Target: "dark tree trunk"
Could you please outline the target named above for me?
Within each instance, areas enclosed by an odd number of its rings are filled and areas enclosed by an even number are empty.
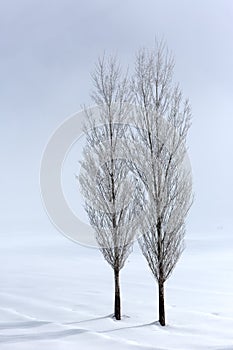
[[[159,321],[160,325],[165,326],[165,314],[164,295],[164,281],[163,264],[163,260],[164,260],[162,252],[162,246],[161,227],[161,220],[162,219],[158,218],[157,226],[158,242],[158,252],[159,272],[158,287],[159,291]]]
[[[163,282],[159,282],[159,286],[158,284],[159,290],[159,323],[163,326],[165,326],[165,314],[164,297],[164,284]]]
[[[121,320],[121,309],[120,292],[119,275],[119,271],[115,269],[114,271],[115,287],[115,302],[114,311],[114,315],[116,319],[117,320]]]

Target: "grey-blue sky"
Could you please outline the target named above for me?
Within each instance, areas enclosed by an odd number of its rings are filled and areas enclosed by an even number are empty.
[[[105,51],[118,53],[124,64],[132,64],[135,50],[141,46],[153,47],[155,35],[165,38],[176,59],[175,74],[181,85],[185,95],[190,96],[194,117],[189,139],[190,155],[193,167],[196,200],[190,215],[190,230],[211,230],[219,226],[225,226],[227,221],[231,221],[233,192],[232,188],[233,168],[231,163],[233,140],[231,135],[233,127],[232,87],[233,77],[233,4],[231,0],[207,0],[203,1],[165,0],[126,1],[104,0],[89,1],[71,0],[9,0],[0,2],[0,70],[1,82],[0,86],[1,144],[2,160],[1,169],[1,211],[3,219],[6,223],[19,220],[26,225],[30,217],[45,223],[47,219],[43,212],[40,201],[38,181],[40,160],[43,149],[51,133],[64,118],[80,109],[80,105],[90,101],[89,94],[91,87],[90,72],[99,54]]]

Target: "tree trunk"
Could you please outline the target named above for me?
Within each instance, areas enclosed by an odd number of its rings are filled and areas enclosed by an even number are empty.
[[[119,276],[119,272],[116,268],[114,271],[115,287],[115,300],[114,315],[116,319],[117,320],[121,320],[121,309],[120,292]]]
[[[159,323],[162,325],[160,326],[165,326],[165,314],[164,297],[164,284],[163,282],[159,282],[159,286],[158,284],[159,290]]]

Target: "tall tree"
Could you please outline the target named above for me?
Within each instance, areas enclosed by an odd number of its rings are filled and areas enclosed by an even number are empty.
[[[154,51],[141,50],[136,58],[135,74],[133,84],[133,89],[136,109],[134,121],[137,131],[132,133],[132,138],[138,147],[128,149],[132,159],[138,159],[130,162],[130,168],[145,186],[147,193],[147,204],[144,220],[140,222],[140,230],[142,234],[139,241],[143,253],[158,284],[159,304],[159,321],[161,325],[165,326],[164,284],[172,272],[184,248],[183,240],[185,232],[185,219],[192,202],[192,195],[191,176],[186,155],[186,137],[190,126],[191,112],[188,100],[184,100],[179,86],[173,86],[173,79],[174,59],[163,43],[158,43]]]
[[[98,62],[92,76],[94,85],[93,99],[98,108],[98,119],[96,122],[96,117],[87,110],[86,112],[88,121],[84,129],[86,136],[86,145],[84,149],[82,165],[82,169],[79,179],[85,200],[85,208],[91,224],[95,231],[98,244],[103,256],[113,269],[114,273],[115,292],[114,311],[114,315],[117,320],[121,318],[120,280],[119,282],[120,270],[122,269],[127,258],[130,253],[137,226],[136,218],[141,209],[143,198],[143,193],[138,185],[134,175],[129,171],[126,160],[122,151],[121,140],[127,131],[127,127],[126,122],[130,107],[126,102],[130,102],[131,98],[131,91],[128,84],[127,76],[122,75],[120,66],[115,58],[111,58],[107,60],[103,57]]]

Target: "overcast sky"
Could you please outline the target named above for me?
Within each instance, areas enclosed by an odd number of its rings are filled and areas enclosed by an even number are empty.
[[[0,205],[1,215],[4,225],[0,225],[2,232],[18,227],[22,229],[40,225],[51,226],[41,204],[39,185],[39,176],[40,162],[43,150],[50,136],[59,124],[68,116],[80,110],[82,104],[89,104],[91,85],[90,73],[97,58],[104,51],[117,53],[125,65],[131,64],[136,50],[141,47],[153,47],[155,36],[165,39],[176,58],[175,77],[180,82],[184,95],[189,96],[193,111],[193,125],[190,131],[189,142],[189,152],[192,165],[195,195],[195,202],[190,213],[188,230],[192,232],[212,232],[212,230],[228,229],[233,223],[232,207],[233,193],[233,168],[232,161],[233,139],[232,135],[233,125],[233,0],[165,0],[161,1],[153,0],[85,0],[1,0],[0,5],[0,78],[1,158]]]

